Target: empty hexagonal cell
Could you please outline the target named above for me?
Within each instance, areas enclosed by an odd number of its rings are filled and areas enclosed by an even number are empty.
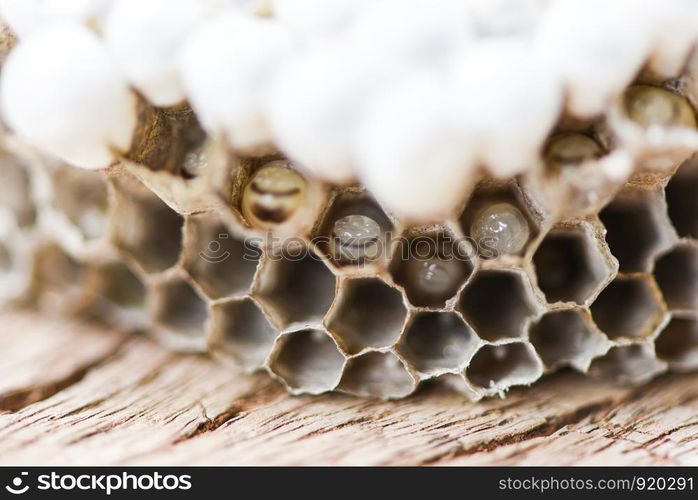
[[[14,157],[3,152],[0,155],[0,177],[3,182],[3,188],[0,192],[0,205],[10,209],[16,220],[17,225],[21,227],[25,227],[35,223],[37,214],[36,208],[32,200],[31,178],[27,167]]]
[[[112,219],[111,235],[116,246],[124,253],[133,259],[147,273],[161,272],[172,266],[178,261],[182,246],[182,233],[183,219],[163,202],[132,177],[121,176],[114,181],[115,210]]]
[[[259,271],[258,279],[253,294],[262,303],[276,325],[281,329],[295,323],[307,324],[321,321],[331,304],[335,294],[336,279],[320,259],[308,248],[298,248],[298,254],[289,255],[284,253],[267,255]]]
[[[33,256],[33,247],[31,239],[27,241],[18,234],[15,226],[6,226],[2,225],[4,213],[0,212],[0,306],[19,299],[25,298],[32,280]]]
[[[304,393],[317,394],[334,389],[340,380],[344,366],[345,359],[330,336],[324,331],[312,329],[301,330],[285,333],[277,340],[268,368],[277,376],[282,379],[293,393]]]
[[[465,317],[480,337],[490,341],[523,336],[525,331],[527,321],[534,316],[536,311],[533,305],[527,279],[524,275],[518,272],[499,270],[488,270],[477,273],[464,290],[461,296],[459,306]]]
[[[655,263],[654,276],[661,290],[667,306],[672,310],[698,310],[698,245],[686,243],[677,246],[659,258]]]
[[[359,355],[350,359],[343,376],[338,390],[362,397],[370,397],[382,399],[390,399],[406,397],[416,389],[416,382],[399,358],[390,352],[381,352],[371,351]]]
[[[599,241],[590,227],[580,226],[557,227],[550,232],[541,243],[533,257],[538,286],[545,295],[548,302],[575,302],[581,305],[596,294],[601,286],[612,276],[614,270],[607,261],[601,247],[603,243]]]
[[[141,280],[123,261],[112,261],[89,267],[88,272],[92,288],[104,302],[100,314],[105,316],[110,320],[125,328],[136,328],[143,327],[147,320],[147,314],[145,309],[146,295],[146,289],[144,284]]]
[[[11,270],[13,262],[13,256],[11,251],[9,247],[2,241],[0,241],[0,272],[7,272]]]
[[[247,242],[232,235],[215,213],[205,213],[186,217],[184,243],[185,249],[183,263],[185,268],[200,287],[211,299],[246,293],[251,286],[262,251]]]
[[[692,315],[674,316],[660,334],[656,341],[655,346],[657,356],[669,363],[670,368],[680,371],[688,371],[698,368],[698,316]]]
[[[683,237],[687,237],[698,238],[698,156],[695,156],[688,160],[681,166],[670,180],[666,187],[666,196],[668,207],[669,216],[678,234]]]
[[[393,224],[377,203],[363,192],[358,190],[349,190],[339,195],[333,200],[320,225],[314,237],[319,249],[337,266],[353,266],[384,261],[389,258],[390,250],[389,246],[390,234],[393,230]]]
[[[658,297],[658,292],[649,278],[642,276],[620,276],[615,279],[604,289],[591,306],[591,311],[593,319],[599,328],[611,338],[644,338],[650,336],[663,319],[664,311]]]
[[[599,215],[607,230],[606,239],[612,253],[619,261],[619,271],[624,272],[645,272],[650,270],[652,258],[662,249],[671,244],[672,238],[671,230],[666,211],[666,206],[661,190],[647,191],[626,189],[618,194],[609,205],[602,210]]]
[[[632,384],[637,384],[645,382],[666,369],[665,363],[657,359],[649,346],[645,344],[635,344],[612,347],[605,356],[595,359],[590,368],[590,373],[596,376],[608,377],[621,383]]]
[[[73,228],[86,240],[96,239],[106,234],[108,201],[106,180],[101,172],[88,171],[68,165],[62,164],[51,171],[53,193],[52,206],[55,210],[64,216]]]
[[[542,375],[543,367],[534,350],[528,343],[516,342],[502,345],[484,345],[474,355],[466,371],[467,378],[475,386],[485,390],[489,394],[497,394],[515,385],[530,385]]]
[[[572,366],[583,371],[588,368],[589,364],[593,358],[605,352],[608,348],[609,344],[606,338],[594,328],[586,311],[579,309],[550,311],[530,327],[530,340],[543,361],[547,368],[551,369],[566,365]]]
[[[56,244],[51,243],[39,248],[34,257],[34,262],[32,272],[32,290],[38,300],[39,307],[45,312],[52,314],[71,314],[89,309],[90,304],[87,299],[85,288],[85,267],[81,262],[77,261]]]
[[[489,259],[507,255],[522,255],[538,233],[538,224],[536,219],[529,209],[524,196],[518,185],[511,183],[482,182],[476,189],[470,198],[460,219],[463,231],[471,240],[482,258]]]
[[[210,347],[224,358],[233,360],[236,364],[247,370],[262,368],[273,346],[278,333],[267,320],[261,310],[253,300],[247,298],[240,300],[236,300],[218,303],[212,306],[212,317]]]
[[[347,352],[355,353],[367,347],[379,347],[390,346],[397,340],[405,320],[406,310],[403,304],[401,294],[378,278],[347,279],[342,283],[337,302],[333,308],[328,319],[328,326],[330,330],[336,333]]]
[[[453,297],[472,273],[473,265],[467,248],[448,233],[441,232],[414,236],[401,241],[394,253],[390,268],[394,281],[403,287],[410,303],[418,307],[440,308],[445,306],[447,301]]]
[[[207,305],[187,281],[180,277],[174,277],[154,284],[150,291],[150,316],[156,332],[162,339],[172,347],[177,349],[198,351],[204,349],[208,315]]]
[[[458,370],[468,359],[478,344],[478,338],[456,313],[444,312],[423,312],[415,315],[410,321],[406,330],[398,344],[397,349],[400,355],[416,369],[425,374],[432,375],[448,371]]]

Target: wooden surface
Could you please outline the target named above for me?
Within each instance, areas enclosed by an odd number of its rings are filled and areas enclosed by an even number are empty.
[[[37,317],[27,312],[0,313],[0,464],[556,464],[698,464],[698,375],[667,375],[639,388],[620,387],[567,373],[547,377],[532,388],[512,390],[506,398],[473,403],[442,388],[427,388],[411,398],[395,402],[370,401],[338,395],[315,397],[291,397],[264,375],[238,375],[202,356],[173,355],[142,336],[130,336],[95,325]]]

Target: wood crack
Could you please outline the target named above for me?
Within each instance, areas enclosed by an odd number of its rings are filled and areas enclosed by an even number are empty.
[[[124,348],[130,337],[126,337],[124,340],[115,345],[113,350],[75,369],[63,377],[44,383],[23,388],[12,390],[0,395],[0,412],[17,412],[30,405],[46,399],[83,380],[89,372],[114,358]]]
[[[202,413],[205,419],[194,430],[176,439],[172,444],[177,444],[197,437],[201,435],[215,431],[224,425],[232,421],[250,411],[261,406],[271,403],[286,395],[285,391],[277,382],[272,382],[243,395],[237,399],[226,409],[212,418],[208,417],[205,407],[202,404]]]
[[[458,446],[446,452],[433,456],[423,461],[418,465],[433,465],[442,461],[483,452],[490,452],[500,447],[523,442],[537,438],[550,436],[567,426],[574,425],[585,419],[609,409],[618,402],[611,398],[580,407],[569,413],[549,418],[544,422],[524,431],[507,435],[479,443],[471,447]]]

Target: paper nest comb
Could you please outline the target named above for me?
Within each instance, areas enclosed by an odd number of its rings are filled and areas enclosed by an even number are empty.
[[[404,144],[391,151],[398,159],[428,151],[437,158],[423,170],[448,177],[450,162],[470,160],[475,166],[453,176],[454,193],[425,193],[419,217],[381,189],[366,189],[376,178],[363,170],[383,152],[369,147],[355,152],[364,166],[346,171],[328,159],[310,167],[295,158],[325,158],[322,144],[313,151],[284,131],[269,144],[267,137],[251,146],[235,143],[239,122],[216,133],[208,108],[185,91],[193,105],[153,108],[160,92],[127,75],[139,91],[136,128],[128,151],[116,152],[111,165],[99,172],[79,169],[38,151],[51,149],[11,128],[2,135],[0,205],[0,301],[33,304],[48,314],[85,314],[124,328],[145,330],[167,346],[182,351],[209,351],[218,359],[244,371],[264,369],[294,393],[319,393],[335,390],[366,397],[397,398],[407,396],[426,380],[443,382],[474,399],[505,393],[512,386],[532,384],[544,374],[563,367],[637,384],[667,370],[684,371],[698,369],[698,170],[696,118],[698,62],[691,52],[696,36],[686,40],[677,66],[669,56],[658,58],[660,42],[655,41],[625,79],[607,86],[602,110],[593,109],[604,89],[568,86],[551,125],[512,150],[522,154],[533,147],[537,155],[515,171],[506,170],[506,155],[453,149],[447,128],[423,149]],[[497,30],[536,30],[526,14],[501,28],[482,3],[448,1],[444,5],[471,5],[475,19]],[[281,1],[262,8],[266,20],[280,19],[297,29],[287,3]],[[406,167],[405,176],[415,178],[394,188],[409,197],[412,183],[423,179]],[[346,236],[368,236],[369,247],[342,240]],[[523,2],[543,17],[545,2]],[[260,177],[272,162],[284,172]],[[240,2],[236,9],[260,9],[257,2]],[[426,179],[423,189],[447,188]],[[477,144],[491,139],[482,131]],[[406,95],[420,95],[418,84]],[[417,137],[402,129],[409,143]],[[433,252],[420,257],[424,245]],[[503,126],[507,138],[517,135]]]

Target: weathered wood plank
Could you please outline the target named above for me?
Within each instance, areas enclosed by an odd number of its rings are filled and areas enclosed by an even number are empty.
[[[175,355],[140,337],[130,338],[90,325],[51,322],[23,313],[0,316],[4,328],[0,341],[9,348],[0,351],[0,394],[66,380],[56,391],[37,394],[35,403],[17,405],[0,414],[0,464],[384,464],[598,464],[698,464],[698,375],[665,376],[641,388],[620,387],[569,372],[549,377],[532,388],[513,390],[506,399],[471,403],[444,388],[431,388],[405,400],[394,402],[369,401],[338,395],[315,397],[291,397],[264,375],[241,375],[202,356]]]
[[[0,387],[0,410],[15,410],[33,402],[43,399],[78,380],[92,367],[112,354],[128,335],[123,333],[88,324],[83,321],[40,319],[36,318],[30,313],[19,311],[3,311],[0,315]]]

